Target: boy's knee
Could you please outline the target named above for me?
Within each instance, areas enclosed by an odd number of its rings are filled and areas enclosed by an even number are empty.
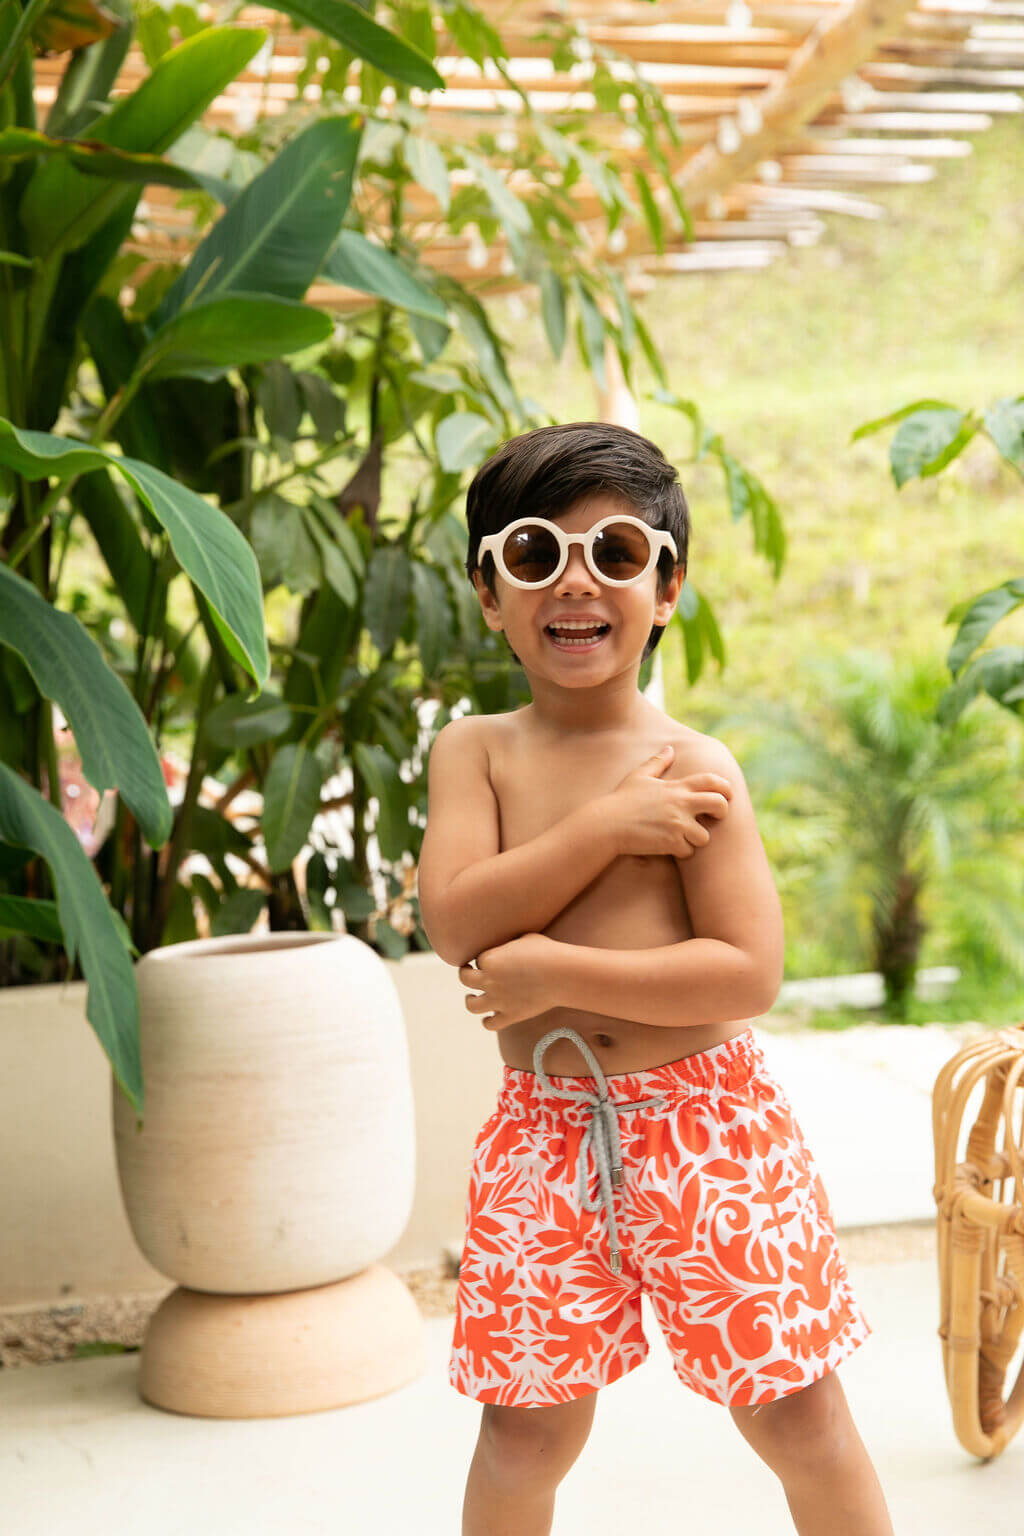
[[[596,1391],[566,1403],[532,1408],[490,1404],[484,1404],[479,1442],[487,1459],[493,1476],[513,1484],[554,1485],[561,1479],[577,1459],[587,1440],[593,1420],[598,1395]]]
[[[780,1476],[820,1472],[829,1462],[845,1455],[852,1426],[847,1403],[837,1376],[830,1373],[807,1387],[771,1403],[730,1410],[734,1420],[747,1440],[766,1464]]]

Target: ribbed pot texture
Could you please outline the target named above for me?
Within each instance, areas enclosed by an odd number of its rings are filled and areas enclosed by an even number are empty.
[[[135,1111],[112,1078],[114,1132],[119,1178],[127,1215],[140,1250],[159,1271],[194,1291],[236,1295],[277,1293],[328,1284],[358,1273],[393,1249],[410,1218],[415,1180],[414,1108],[405,1028],[397,991],[382,960],[366,943],[350,935],[283,933],[225,937],[167,946],[144,955],[138,966],[145,1121],[137,1131]]]

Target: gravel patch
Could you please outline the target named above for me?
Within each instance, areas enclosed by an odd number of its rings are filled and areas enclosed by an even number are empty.
[[[121,1297],[100,1297],[43,1308],[24,1308],[0,1313],[0,1368],[43,1364],[103,1353],[138,1351],[150,1318],[171,1287],[160,1292]],[[930,1221],[843,1230],[838,1236],[843,1259],[852,1264],[890,1263],[936,1258],[935,1222]],[[449,1261],[417,1266],[399,1272],[425,1318],[454,1315],[458,1279]]]
[[[150,1318],[168,1291],[170,1287],[160,1292],[120,1297],[96,1297],[44,1308],[23,1308],[0,1314],[0,1368],[46,1363],[77,1358],[89,1354],[121,1352],[139,1348]]]

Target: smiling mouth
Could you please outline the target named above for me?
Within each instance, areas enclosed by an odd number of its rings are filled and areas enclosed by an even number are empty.
[[[597,649],[610,632],[611,625],[596,626],[597,633],[574,634],[570,631],[557,633],[549,626],[545,626],[544,633],[557,650],[568,652],[589,652]]]

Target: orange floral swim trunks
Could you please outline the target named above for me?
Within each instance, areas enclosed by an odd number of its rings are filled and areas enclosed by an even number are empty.
[[[554,1030],[536,1045],[534,1073],[506,1065],[496,1108],[477,1134],[470,1177],[448,1380],[458,1391],[480,1402],[537,1407],[569,1400],[612,1383],[643,1362],[650,1350],[641,1326],[641,1294],[648,1295],[680,1381],[707,1399],[729,1406],[758,1405],[791,1394],[835,1369],[873,1332],[854,1296],[838,1246],[829,1199],[791,1108],[749,1028],[717,1046],[647,1070],[605,1076],[585,1041],[573,1030]],[[549,1076],[541,1070],[543,1050],[561,1035],[574,1039],[593,1071],[587,1076]]]

